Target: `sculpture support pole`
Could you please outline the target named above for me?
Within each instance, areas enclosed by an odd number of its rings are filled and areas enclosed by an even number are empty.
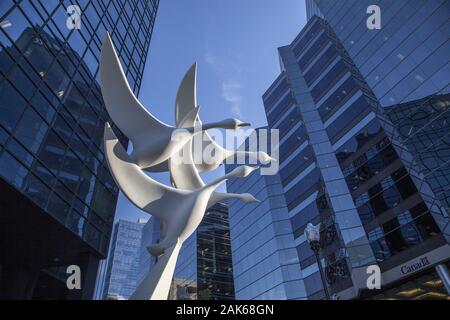
[[[177,260],[182,244],[178,243],[165,251],[164,254],[159,257],[157,263],[154,265],[149,273],[140,284],[130,298],[130,300],[167,300],[173,275],[175,270]]]

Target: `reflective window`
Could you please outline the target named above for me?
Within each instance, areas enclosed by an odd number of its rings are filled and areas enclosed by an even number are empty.
[[[302,179],[288,191],[287,191],[285,196],[287,205],[290,210],[292,209],[310,195],[312,192],[317,191],[320,185],[320,179],[321,177],[319,168],[315,168],[314,170]]]
[[[322,30],[320,22],[316,22],[305,35],[303,35],[293,49],[295,56],[299,56],[304,49],[312,39],[314,39],[317,34]]]
[[[447,209],[450,212],[450,170],[450,148],[448,148],[450,141],[450,94],[444,95],[435,95],[407,103],[393,106],[387,109],[387,114],[391,121],[396,126],[408,149],[412,154],[419,168],[426,177],[429,184],[436,196]]]
[[[294,101],[290,93],[289,93],[277,104],[276,104],[275,108],[267,117],[267,119],[269,126],[273,126],[281,117],[285,115],[286,111],[293,105],[294,105]]]
[[[269,96],[265,96],[263,97],[265,109],[266,109],[266,114],[272,111],[275,102],[276,102],[280,99],[283,94],[285,94],[288,89],[287,77],[284,77],[275,89],[274,88],[271,92]]]
[[[384,138],[365,153],[357,158],[354,162],[342,169],[348,186],[351,191],[356,189],[361,185],[383,170],[387,166],[393,162],[398,158],[396,151],[390,143],[388,138]]]
[[[404,200],[418,192],[412,180],[404,168],[401,168],[393,173],[392,175],[385,178],[362,194],[355,198],[355,203],[363,223],[368,223],[376,216],[380,215],[386,211],[400,204]]]
[[[307,145],[304,150],[297,155],[285,166],[280,170],[280,175],[282,179],[282,184],[286,185],[296,177],[298,173],[302,172],[305,169],[313,162],[314,162],[315,158],[313,154],[313,150],[311,146]]]
[[[325,33],[323,33],[315,42],[313,45],[300,60],[299,65],[302,71],[304,71],[310,62],[317,56],[321,49],[325,47],[329,42],[329,36]]]
[[[342,75],[348,70],[343,61],[339,60],[336,64],[323,78],[323,79],[318,82],[311,91],[311,94],[315,102],[318,102],[321,98],[321,97],[325,95],[334,84],[338,82]]]
[[[282,121],[278,127],[279,131],[279,136],[281,140],[293,127],[299,123],[300,119],[300,117],[299,112],[297,108],[293,108],[293,109],[287,116],[284,121]],[[272,126],[271,128],[276,128]]]
[[[336,150],[336,155],[338,160],[341,164],[350,156],[358,150],[363,146],[381,131],[381,127],[378,120],[374,119],[362,129],[359,131],[349,140],[343,145]],[[347,170],[344,167],[343,171]]]
[[[302,143],[306,141],[307,137],[304,125],[302,125],[297,129],[295,130],[287,140],[283,142],[283,143],[280,147],[280,163],[284,163],[282,162],[289,157],[289,155],[293,153]]]
[[[352,77],[350,77],[326,100],[321,104],[318,110],[322,120],[324,122],[342,106],[359,88]]]
[[[292,228],[294,232],[294,238],[297,238],[302,235],[307,224],[310,223],[317,224],[319,219],[319,209],[315,200],[313,202],[298,213],[291,219]]]
[[[360,97],[347,109],[335,120],[326,128],[326,130],[332,142],[337,141],[340,136],[344,135],[347,131],[351,129],[349,126],[352,122],[362,118],[365,115],[370,112],[370,108],[364,95]]]
[[[312,84],[321,74],[335,58],[338,54],[334,46],[332,44],[322,55],[307,72],[304,76],[305,80],[308,85],[309,86],[313,85]]]
[[[382,261],[407,249],[423,242],[429,238],[441,233],[433,218],[428,211],[425,204],[421,203],[413,208],[399,215],[395,218],[368,232],[368,237],[375,254],[377,261]]]
[[[66,25],[67,16],[66,7],[61,1],[1,1],[0,20],[2,24],[0,31],[0,132],[5,134],[9,139],[1,139],[0,160],[1,176],[45,210],[85,240],[102,255],[106,254],[118,190],[107,170],[102,172],[105,162],[102,147],[103,125],[109,118],[103,105],[100,87],[96,80],[101,44],[106,30],[110,32],[127,76],[132,80],[132,88],[137,95],[142,76],[145,54],[135,55],[136,61],[130,56],[137,46],[142,53],[147,51],[152,31],[156,1],[152,7],[149,2],[141,0],[124,4],[108,1],[99,2],[87,1],[80,3],[83,11],[82,26],[81,30],[69,30]],[[130,10],[139,6],[143,9],[137,15],[129,15]],[[120,34],[127,34],[129,39],[126,43],[117,39]],[[140,25],[139,35],[131,30],[133,25]],[[127,144],[127,140],[121,133],[117,132],[122,143]],[[82,215],[86,221],[76,216]],[[116,21],[120,16],[120,24]]]

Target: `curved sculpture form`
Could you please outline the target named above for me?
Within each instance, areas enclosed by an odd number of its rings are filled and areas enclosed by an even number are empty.
[[[178,189],[161,184],[145,174],[139,166],[135,164],[120,143],[108,123],[106,123],[104,134],[105,155],[113,178],[124,194],[133,204],[142,210],[154,216],[167,226],[165,236],[151,251],[156,256],[162,254],[165,250],[178,242],[182,242],[189,237],[201,221],[212,193],[222,183],[228,179],[247,176],[258,167],[242,166],[237,168],[228,174],[200,188],[193,190]]]
[[[112,175],[115,181],[125,195],[134,205],[158,219],[164,227],[164,235],[161,242],[149,247],[150,253],[155,256],[163,256],[158,266],[154,268],[153,276],[143,283],[145,290],[141,288],[142,292],[150,295],[141,296],[137,294],[133,297],[139,299],[146,298],[167,298],[170,281],[158,282],[163,278],[171,280],[176,261],[176,257],[182,244],[196,229],[200,223],[209,204],[211,196],[216,188],[227,179],[247,176],[258,168],[246,166],[239,167],[228,174],[200,188],[193,190],[178,189],[161,184],[145,174],[139,166],[135,164],[120,143],[108,123],[106,123],[104,134],[104,145],[106,159]],[[155,279],[154,273],[158,273],[159,278]]]
[[[189,190],[193,190],[203,188],[205,184],[197,170],[192,155],[192,139],[178,152],[182,155],[176,154],[173,156],[175,157],[179,155],[181,161],[177,161],[172,158],[168,160],[168,164],[171,182],[177,188]],[[247,203],[258,202],[258,200],[248,193],[241,194],[229,193],[222,193],[213,191],[207,206],[209,208],[218,202],[228,199],[234,198],[239,199]]]
[[[187,130],[179,130],[179,128],[168,125],[162,122],[145,109],[133,93],[129,85],[115,50],[109,34],[107,33],[104,40],[101,52],[99,69],[101,81],[101,89],[106,108],[111,118],[118,127],[131,141],[133,145],[133,150],[131,156],[132,160],[142,168],[149,168],[158,165],[163,168],[162,163],[168,159],[196,134],[202,132],[193,126],[185,128]],[[207,124],[202,126],[202,130],[206,130],[214,128],[235,129],[250,125],[236,119],[227,119],[222,121]],[[185,116],[198,112],[198,109],[194,109]]]
[[[198,114],[198,108],[196,97],[196,81],[197,67],[195,62],[187,72],[181,81],[176,98],[175,109],[175,118],[176,126],[180,128],[188,128],[197,125],[201,126],[202,123]],[[220,160],[212,163],[208,162],[196,163],[195,166],[199,172],[208,172],[217,168],[225,161],[236,156],[246,156],[263,164],[267,164],[271,161],[277,161],[266,153],[262,151],[253,152],[229,150],[224,148],[215,142],[205,130],[202,139],[202,150],[214,150],[215,158]],[[197,114],[193,122],[186,121],[186,118],[193,113]]]
[[[148,275],[137,288],[130,299],[167,299],[179,251],[183,243],[196,229],[201,222],[207,208],[220,201],[231,198],[237,198],[247,202],[257,201],[251,194],[232,194],[215,192],[216,188],[227,179],[247,176],[258,168],[241,165],[224,176],[208,184],[204,183],[193,160],[193,152],[204,152],[200,150],[194,150],[192,146],[195,135],[211,128],[237,129],[248,124],[235,119],[230,119],[202,126],[198,115],[199,109],[196,105],[195,76],[195,64],[182,80],[177,96],[177,102],[180,106],[176,115],[177,126],[173,127],[163,123],[156,118],[143,107],[131,91],[108,33],[103,42],[100,64],[101,87],[107,111],[117,126],[133,143],[133,153],[128,154],[116,137],[109,123],[105,123],[104,136],[105,156],[112,176],[122,192],[137,207],[158,219],[161,226],[161,241],[148,247],[149,253],[159,258]],[[229,156],[237,153],[220,148],[209,136],[206,146],[213,145],[221,156],[210,160],[208,165],[202,163],[199,167],[206,171],[215,169]],[[151,171],[169,171],[173,187],[160,183],[145,174],[144,170]],[[265,153],[251,154],[262,162],[271,158]],[[183,152],[183,161],[176,161],[179,152]]]

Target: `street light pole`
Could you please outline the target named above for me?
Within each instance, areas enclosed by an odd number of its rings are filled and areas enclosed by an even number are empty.
[[[325,294],[327,300],[330,300],[330,296],[327,285],[324,273],[320,259],[319,255],[320,247],[320,222],[319,224],[315,226],[310,223],[309,222],[307,226],[305,229],[305,234],[306,238],[309,243],[312,250],[315,256],[318,265],[319,271],[323,285]]]

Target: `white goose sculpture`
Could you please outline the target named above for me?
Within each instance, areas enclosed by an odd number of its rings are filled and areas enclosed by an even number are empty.
[[[150,247],[149,251],[156,256],[161,256],[157,263],[132,296],[131,299],[167,299],[168,293],[178,254],[182,244],[196,229],[202,220],[207,206],[211,204],[210,199],[215,189],[227,179],[247,176],[254,171],[257,167],[241,166],[224,176],[195,190],[187,190],[170,187],[160,183],[145,174],[139,166],[135,164],[118,140],[109,124],[105,123],[104,142],[105,156],[112,175],[115,181],[125,195],[135,206],[157,218],[163,226],[163,237],[159,243]]]
[[[175,120],[177,128],[187,128],[202,124],[198,112],[199,108],[197,104],[196,93],[197,66],[195,62],[186,73],[181,82],[177,93],[175,107]],[[251,159],[263,164],[267,164],[276,160],[268,155],[266,152],[260,151],[252,152],[237,150],[229,150],[224,148],[215,142],[210,136],[207,131],[203,131],[202,144],[202,150],[211,150],[218,162],[204,161],[194,164],[199,172],[208,172],[217,168],[225,161],[236,156],[243,157],[247,156]],[[192,122],[186,121],[190,115],[195,114],[196,116]]]
[[[204,152],[192,148],[194,134],[212,128],[236,129],[249,124],[234,119],[230,119],[202,126],[198,114],[199,109],[196,105],[195,90],[195,65],[188,72],[181,83],[177,96],[177,101],[181,106],[176,113],[177,127],[167,125],[158,120],[143,107],[131,91],[108,33],[103,42],[100,64],[101,88],[107,111],[117,126],[133,143],[133,152],[129,155],[119,142],[109,124],[105,124],[104,139],[105,156],[113,178],[123,193],[134,205],[158,219],[161,225],[161,242],[148,247],[149,252],[159,259],[133,294],[130,299],[167,299],[179,251],[183,243],[196,229],[202,220],[206,209],[220,201],[231,198],[237,198],[247,202],[257,201],[251,194],[231,194],[215,192],[216,188],[227,179],[247,176],[258,168],[246,166],[239,167],[223,177],[208,184],[203,182],[193,161],[192,152]],[[224,159],[237,153],[220,148],[207,134],[207,146],[213,146],[220,155],[219,159],[214,158],[213,164],[199,164],[202,171],[209,171],[218,167]],[[144,173],[144,169],[150,171],[169,171],[174,187],[167,186],[156,181]],[[248,154],[263,162],[269,158],[267,154]],[[175,157],[181,151],[185,152],[184,162],[177,162]]]
[[[139,101],[134,94],[129,85],[115,50],[111,39],[108,33],[106,33],[101,52],[99,69],[101,81],[101,88],[102,94],[107,111],[111,118],[117,126],[131,141],[133,145],[133,150],[130,156],[132,160],[142,168],[149,168],[156,166],[163,169],[164,163],[188,141],[196,134],[203,132],[193,126],[184,128],[187,130],[179,130],[179,128],[168,125],[155,118]],[[201,130],[206,130],[214,128],[233,129],[251,125],[236,119],[227,119],[222,121],[206,124],[202,126]],[[198,111],[198,109],[193,109],[185,115],[187,116]]]
[[[172,184],[177,188],[188,190],[194,190],[204,188],[205,184],[200,175],[193,160],[192,151],[193,150],[192,145],[193,143],[191,139],[170,159],[168,161],[168,167]],[[240,194],[232,193],[223,193],[214,191],[211,196],[207,206],[209,208],[218,202],[233,198],[241,200],[247,203],[260,202],[249,193]],[[195,115],[192,114],[191,117],[187,116],[184,121],[185,122],[195,121]],[[180,158],[176,158],[178,155]],[[181,125],[183,125],[182,121]]]

